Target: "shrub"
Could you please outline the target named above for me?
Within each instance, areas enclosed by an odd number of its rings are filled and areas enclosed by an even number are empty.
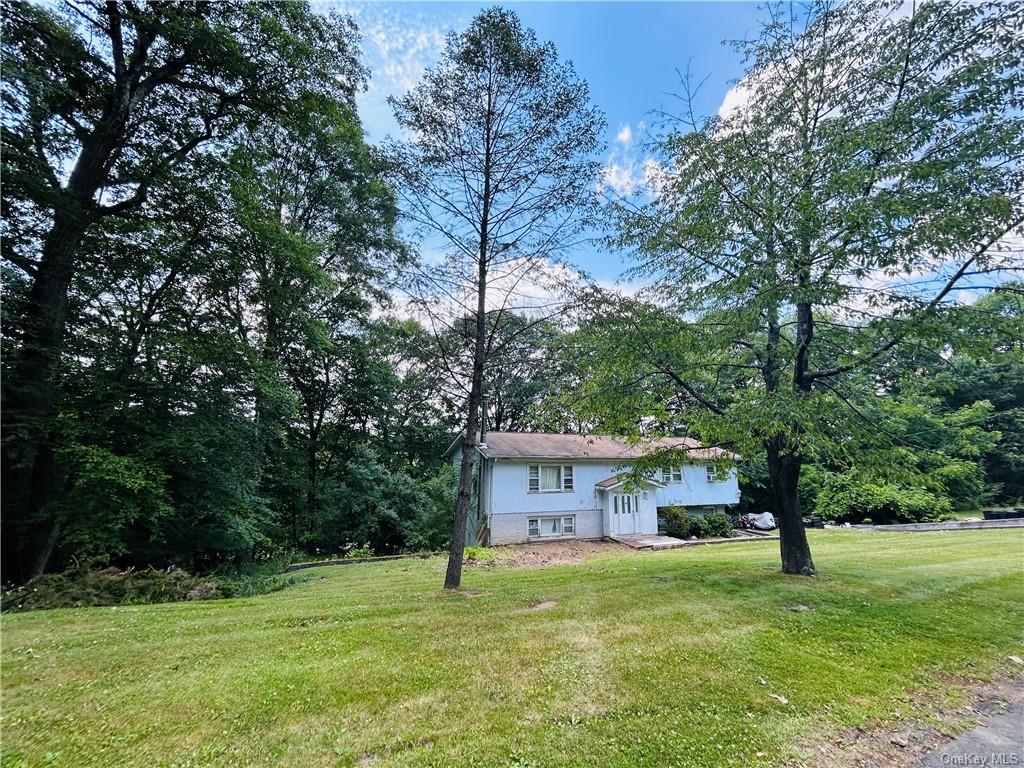
[[[949,499],[919,488],[908,488],[889,483],[872,483],[841,475],[831,475],[822,486],[816,500],[815,512],[824,519],[839,523],[859,523],[867,519],[876,524],[923,522],[936,521],[951,513],[952,509]]]
[[[3,592],[3,610],[23,610],[168,602],[187,599],[189,594],[211,582],[179,569],[167,571],[149,569],[141,571],[124,571],[112,567],[99,570],[71,569],[62,573],[44,574],[19,587]],[[209,592],[210,597],[223,595],[217,588]]]
[[[345,559],[360,559],[373,557],[375,553],[368,543],[361,546],[355,545],[351,545],[351,548],[347,549],[344,555]]]
[[[719,512],[712,512],[696,518],[699,533],[697,535],[701,538],[727,538],[733,536],[733,526],[731,518],[729,516]]]
[[[664,526],[665,533],[670,536],[682,539],[687,539],[691,536],[698,535],[696,519],[688,513],[685,507],[674,506],[660,508],[659,512]]]
[[[279,591],[293,585],[309,580],[313,576],[307,575],[293,575],[276,574],[268,576],[256,575],[242,576],[220,584],[225,597],[250,597]]]
[[[2,595],[2,611],[14,611],[128,604],[142,604],[252,596],[276,591],[311,578],[306,575],[284,575],[280,573],[280,562],[258,563],[241,569],[222,569],[204,576],[194,575],[183,569],[155,570],[121,570],[112,566],[99,569],[80,568],[42,575],[21,586],[4,591]]]
[[[488,562],[494,560],[494,551],[488,547],[468,546],[464,550],[464,558],[466,561],[479,562]]]

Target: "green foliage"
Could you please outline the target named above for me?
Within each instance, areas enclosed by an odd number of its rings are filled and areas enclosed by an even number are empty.
[[[491,350],[484,378],[484,389],[488,398],[488,428],[494,431],[522,432],[527,431],[570,432],[577,431],[572,412],[559,406],[558,397],[568,386],[572,371],[559,351],[566,334],[554,319],[538,320],[520,312],[507,311],[488,315],[487,330]],[[453,376],[470,379],[475,326],[471,316],[455,319],[449,330],[437,338],[443,358],[448,361]]]
[[[866,482],[847,475],[829,473],[821,485],[814,501],[813,512],[826,520],[839,523],[858,523],[870,521],[875,524],[926,522],[944,519],[952,513],[952,506],[947,498],[919,488],[909,488],[890,483]]]
[[[4,465],[4,577],[24,581],[38,564],[54,570],[95,556],[123,567],[180,565],[193,570],[258,563],[284,549],[329,547],[367,540],[379,551],[438,548],[447,538],[450,493],[437,469],[451,430],[452,399],[424,328],[371,317],[389,301],[383,286],[409,253],[396,236],[397,202],[381,155],[366,143],[353,98],[364,80],[354,25],[347,17],[318,15],[302,2],[277,6],[145,6],[134,10],[88,2],[79,7],[15,5],[5,10],[3,99],[13,114],[4,131],[5,282],[10,288],[3,307]],[[101,194],[61,187],[89,135],[110,128],[111,161],[96,161],[103,201],[119,208],[91,212],[72,260],[57,271],[69,275],[63,347],[44,354],[54,372],[10,376],[42,308],[28,299],[33,283],[51,267],[44,245],[54,209],[69,207],[68,197],[100,200]],[[154,81],[136,97],[109,99],[123,73],[112,38],[119,36]],[[8,469],[29,477],[37,460],[46,482],[42,498],[8,491]],[[33,414],[25,395],[40,382],[52,382],[55,419]],[[134,111],[119,128],[100,120],[106,105],[125,103]],[[52,451],[36,450],[45,436]]]
[[[413,515],[403,523],[402,529],[406,548],[411,551],[426,552],[436,552],[447,548],[450,539],[452,511],[454,507],[457,488],[457,474],[452,464],[444,463],[434,475],[420,482],[419,487],[423,495],[422,500],[413,511]]]
[[[515,340],[534,323],[505,317],[506,311],[522,301],[521,283],[539,279],[552,283],[550,265],[579,244],[597,201],[592,189],[600,171],[596,156],[604,126],[603,114],[591,104],[588,86],[578,76],[571,61],[560,59],[554,44],[540,41],[512,10],[496,6],[478,12],[464,30],[450,32],[436,64],[426,70],[418,84],[404,95],[388,98],[404,139],[388,145],[409,220],[441,258],[425,266],[415,281],[418,307],[429,317],[439,339],[440,364],[465,391],[459,429],[472,442],[480,432],[487,394],[495,394],[490,415],[507,426],[530,417],[536,393],[516,362],[522,348]],[[466,450],[460,471],[445,587],[458,587],[469,518],[470,487],[474,480],[475,451]],[[445,317],[453,303],[469,314],[466,319]]]
[[[698,538],[728,538],[733,536],[733,526],[731,518],[727,515],[719,512],[710,512],[697,517]]]
[[[168,602],[188,599],[189,594],[195,593],[205,599],[223,597],[224,593],[215,580],[194,575],[179,568],[170,572],[151,569],[121,572],[114,567],[100,570],[75,569],[59,573],[45,574],[21,586],[5,592],[3,598],[3,610],[28,610],[90,606]]]
[[[249,597],[278,591],[307,580],[310,576],[281,574],[283,560],[279,558],[241,567],[222,567],[211,573],[197,574],[178,568],[159,570],[151,568],[121,570],[115,567],[97,568],[72,568],[62,572],[44,574],[22,585],[5,590],[2,597],[3,611],[41,610],[59,608],[148,604],[192,600],[206,600],[233,597]]]
[[[347,559],[363,559],[373,557],[375,553],[368,543],[363,545],[355,546],[350,549],[346,550],[344,557]]]
[[[70,443],[61,447],[58,454],[59,464],[64,473],[67,492],[54,501],[56,519],[61,521],[63,533],[62,546],[82,560],[103,556],[109,557],[123,554],[127,548],[126,531],[133,530],[155,539],[166,519],[173,511],[167,488],[167,477],[159,467],[141,457],[119,455],[99,446]]]
[[[958,313],[957,333],[949,339],[953,352],[945,366],[932,370],[918,385],[950,408],[963,408],[983,400],[991,404],[991,409],[977,425],[999,436],[996,443],[978,446],[987,485],[974,499],[982,504],[1010,504],[1024,502],[1024,283],[1017,281],[1007,283]]]
[[[466,546],[464,550],[464,557],[467,562],[481,562],[485,563],[494,561],[495,557],[495,551],[488,547]]]
[[[319,499],[322,506],[313,522],[313,527],[304,543],[307,548],[338,552],[347,542],[362,542],[369,551],[376,555],[395,554],[404,551],[436,551],[444,546],[450,533],[451,512],[454,504],[454,472],[446,465],[435,477],[419,482],[401,472],[387,469],[381,456],[368,446],[358,446],[337,479],[332,481]]]
[[[670,536],[682,539],[687,539],[698,534],[696,519],[688,513],[685,507],[675,506],[659,508],[658,513],[663,522],[665,533]]]
[[[712,443],[729,445],[745,456],[765,455],[767,507],[788,518],[781,529],[784,571],[808,573],[814,568],[801,531],[797,485],[802,465],[861,463],[869,432],[916,472],[928,472],[918,458],[932,449],[926,435],[893,438],[873,413],[880,382],[874,378],[900,346],[920,345],[939,358],[961,313],[951,307],[968,274],[1013,268],[1015,255],[997,244],[1019,233],[1024,222],[1024,119],[1017,96],[1024,60],[1017,32],[1024,21],[1024,6],[1012,3],[926,3],[905,15],[888,2],[810,3],[799,15],[773,10],[758,36],[735,43],[746,59],[743,108],[703,117],[693,80],[682,83],[682,103],[658,140],[656,183],[633,200],[612,202],[616,245],[632,249],[637,265],[631,276],[652,281],[651,295],[634,300],[594,292],[590,321],[577,334],[583,418],[625,434],[683,431]],[[965,502],[981,490],[969,467],[952,461],[975,462],[962,447],[944,452],[942,485]],[[889,413],[890,419],[908,426],[908,414]],[[926,281],[918,275],[952,276]]]
[[[161,424],[191,414],[202,397],[223,391],[233,395],[237,415],[262,410],[242,401],[252,392],[273,393],[265,356],[252,349],[272,326],[247,299],[257,269],[238,240],[257,230],[279,246],[267,253],[309,256],[319,241],[258,226],[231,194],[240,177],[229,158],[248,136],[276,133],[284,150],[288,136],[305,147],[329,131],[336,187],[381,190],[380,174],[371,165],[355,115],[354,95],[364,81],[354,26],[347,18],[314,13],[307,5],[169,4],[126,5],[88,0],[73,6],[14,3],[4,7],[3,70],[3,199],[6,273],[14,272],[15,297],[4,318],[4,572],[21,579],[46,566],[52,553],[92,549],[123,534],[116,530],[122,518],[140,519],[134,512],[111,515],[115,531],[90,533],[91,542],[74,541],[60,517],[76,492],[94,500],[104,482],[115,496],[123,489],[119,460],[169,477],[175,474],[148,451]],[[393,197],[386,189],[381,195],[358,195],[364,206],[324,194],[334,206],[391,233]],[[291,218],[327,230],[315,211],[295,205]],[[343,249],[356,261],[378,244],[352,242]],[[73,441],[93,452],[92,460],[70,445],[65,422],[78,422]],[[315,176],[295,152],[291,161],[308,177]],[[308,265],[288,260],[294,275]],[[367,230],[351,226],[353,241]],[[146,424],[139,411],[160,418]],[[283,289],[303,288],[282,279]],[[252,540],[263,526],[252,524]]]
[[[697,538],[727,538],[733,536],[733,527],[732,520],[728,515],[717,512],[712,512],[701,515],[691,515],[685,507],[678,506],[660,507],[658,511],[667,535],[682,539]]]

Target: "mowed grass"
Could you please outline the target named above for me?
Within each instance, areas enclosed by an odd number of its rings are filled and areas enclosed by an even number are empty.
[[[912,711],[918,699],[957,696],[944,672],[983,677],[1013,669],[1006,655],[1024,655],[1024,529],[943,533],[812,532],[812,547],[823,576],[813,579],[780,575],[776,542],[741,543],[662,552],[601,555],[577,565],[524,569],[468,568],[463,584],[477,595],[442,593],[443,559],[411,560],[310,570],[311,581],[271,595],[239,600],[14,614],[2,617],[2,765],[123,766],[608,766],[773,765],[793,757],[796,746],[845,728]]]

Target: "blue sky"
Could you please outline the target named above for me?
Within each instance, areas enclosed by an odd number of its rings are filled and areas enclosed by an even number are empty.
[[[589,83],[593,101],[607,114],[608,150],[602,160],[613,183],[628,184],[631,178],[642,177],[644,128],[656,119],[655,111],[672,106],[671,92],[679,89],[678,73],[689,65],[696,78],[707,77],[698,107],[706,113],[715,113],[734,80],[742,74],[742,64],[737,54],[722,41],[755,36],[761,14],[755,2],[523,2],[502,4],[514,10],[541,40],[552,40],[562,57],[572,60],[579,74]],[[360,111],[371,142],[397,132],[385,98],[406,92],[439,56],[446,32],[462,29],[477,12],[493,3],[403,3],[325,2],[320,6],[353,14],[362,29],[364,59],[372,72],[369,89],[360,99]],[[611,282],[626,269],[622,257],[596,244],[573,255],[572,260],[601,282]]]

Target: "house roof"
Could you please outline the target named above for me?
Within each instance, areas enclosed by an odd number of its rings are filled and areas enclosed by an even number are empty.
[[[488,432],[485,436],[485,443],[479,446],[480,453],[487,458],[526,459],[573,459],[631,461],[658,451],[679,450],[697,459],[710,460],[721,458],[738,459],[737,455],[716,447],[705,447],[694,439],[685,437],[642,438],[637,442],[607,435],[581,435],[534,433]]]

